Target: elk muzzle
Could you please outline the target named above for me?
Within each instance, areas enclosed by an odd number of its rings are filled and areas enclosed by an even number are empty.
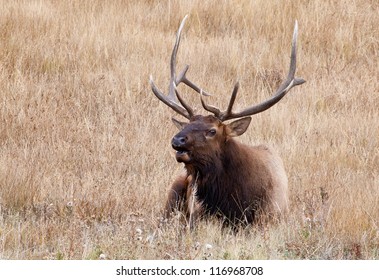
[[[191,158],[190,155],[190,151],[188,147],[189,142],[189,138],[187,136],[183,136],[180,133],[173,137],[173,138],[171,143],[174,150],[176,150],[176,159],[178,162],[182,162],[186,163],[190,162]]]

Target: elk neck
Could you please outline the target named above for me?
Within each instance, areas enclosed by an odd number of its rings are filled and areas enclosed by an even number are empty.
[[[243,163],[244,159],[240,156],[244,153],[240,151],[242,145],[233,139],[229,139],[221,148],[218,152],[211,154],[204,155],[195,161],[184,165],[188,176],[193,177],[191,184],[194,184],[195,178],[197,178],[198,192],[206,191],[222,189],[224,184],[228,184],[231,177],[244,176],[241,174],[234,176],[229,175],[243,172]]]

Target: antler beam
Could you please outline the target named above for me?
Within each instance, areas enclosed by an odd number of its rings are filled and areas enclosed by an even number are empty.
[[[194,90],[199,93],[203,92],[203,94],[208,95],[210,94],[204,93],[202,89],[195,84],[186,77],[186,74],[190,66],[186,64],[184,68],[177,77],[176,72],[176,58],[180,42],[181,34],[182,30],[187,19],[188,15],[183,18],[176,35],[176,41],[171,55],[170,66],[170,77],[169,92],[167,96],[160,90],[158,88],[153,81],[152,75],[150,78],[150,82],[152,90],[156,97],[179,114],[189,119],[193,116],[193,111],[191,107],[180,97],[176,87],[181,83],[185,84]]]
[[[261,103],[247,108],[242,111],[237,113],[233,113],[232,109],[239,87],[238,81],[235,86],[227,109],[225,112],[221,112],[219,109],[212,106],[205,104],[205,103],[201,95],[201,101],[204,109],[214,114],[218,118],[222,121],[253,115],[264,111],[268,109],[274,105],[278,102],[288,93],[290,89],[305,82],[304,79],[295,77],[296,65],[297,45],[298,25],[296,20],[295,24],[292,41],[291,55],[289,72],[285,81],[281,85],[272,97]]]

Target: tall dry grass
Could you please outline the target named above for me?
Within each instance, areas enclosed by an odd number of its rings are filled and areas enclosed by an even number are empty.
[[[379,255],[379,27],[379,6],[376,0],[338,1],[187,1],[20,1],[0,1],[0,259],[96,259],[102,257],[113,259],[161,259],[172,258],[195,259],[377,259]],[[168,87],[170,54],[178,24],[185,14],[189,15],[178,57],[178,67],[190,62],[189,77],[214,95],[208,101],[225,108],[235,80],[242,82],[236,110],[269,97],[287,71],[291,35],[295,18],[299,24],[298,75],[306,79],[307,83],[293,90],[275,107],[255,117],[249,131],[239,139],[250,144],[269,143],[281,153],[289,177],[291,213],[285,222],[262,229],[250,228],[234,234],[221,230],[217,221],[201,222],[194,232],[181,231],[175,220],[166,229],[158,229],[157,224],[168,187],[183,168],[174,159],[169,143],[176,130],[169,120],[174,113],[154,98],[147,83],[150,73],[161,88]],[[198,97],[185,88],[180,87],[186,98],[202,113]],[[205,244],[211,244],[213,249],[206,249]]]

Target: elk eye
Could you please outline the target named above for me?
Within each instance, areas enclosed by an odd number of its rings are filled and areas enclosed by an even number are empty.
[[[216,129],[211,129],[207,132],[207,136],[212,137],[216,135]]]

